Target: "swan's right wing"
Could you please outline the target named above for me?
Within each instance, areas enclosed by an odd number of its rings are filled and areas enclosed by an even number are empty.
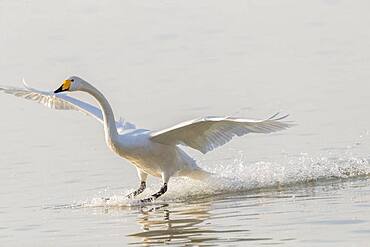
[[[270,133],[282,130],[292,126],[292,124],[281,120],[285,119],[288,115],[280,117],[279,118],[278,113],[267,119],[263,120],[253,120],[240,118],[226,117],[207,117],[184,122],[163,130],[151,132],[150,136],[151,140],[162,144],[171,145],[175,145],[180,144],[188,146],[197,150],[203,153],[206,153],[230,141],[235,136],[242,136],[249,133]]]

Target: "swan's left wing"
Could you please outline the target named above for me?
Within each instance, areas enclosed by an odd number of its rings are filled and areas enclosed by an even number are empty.
[[[281,120],[287,117],[288,115],[280,117],[276,113],[275,115],[265,120],[251,120],[239,118],[227,117],[207,117],[184,122],[169,128],[159,131],[151,132],[151,140],[162,144],[173,145],[182,144],[198,150],[203,153],[206,153],[230,141],[235,136],[241,136],[250,133],[269,133],[285,129],[293,125],[289,123]]]
[[[62,93],[54,94],[53,92],[41,91],[30,87],[24,82],[24,88],[8,87],[0,86],[0,91],[9,94],[39,103],[49,108],[59,110],[75,110],[86,114],[93,117],[100,122],[103,123],[103,116],[101,110],[95,106],[85,102]],[[119,131],[124,129],[135,128],[134,125],[124,121],[120,119],[120,120],[115,122],[118,130]]]
[[[0,86],[0,91],[12,95],[39,103],[51,109],[62,110],[74,110],[82,112],[93,117],[102,123],[103,119],[100,109],[92,105],[77,99],[64,94],[55,94],[52,92],[42,91],[28,87],[25,83],[25,88],[8,87]]]

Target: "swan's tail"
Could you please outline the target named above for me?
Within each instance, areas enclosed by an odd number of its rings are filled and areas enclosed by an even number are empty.
[[[178,172],[177,176],[182,176],[191,178],[196,180],[200,180],[203,181],[209,179],[213,174],[208,172],[204,170],[198,166],[196,161],[183,150],[181,148],[177,147],[176,151],[178,152],[178,157],[180,158],[179,163],[180,161],[183,165],[183,169],[182,169]]]

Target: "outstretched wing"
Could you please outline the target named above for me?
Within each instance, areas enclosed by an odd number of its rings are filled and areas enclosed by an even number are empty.
[[[182,144],[198,150],[203,153],[206,153],[230,141],[235,136],[241,136],[250,133],[269,133],[285,129],[293,125],[293,124],[287,122],[281,121],[289,115],[279,117],[279,112],[268,119],[264,120],[251,120],[239,118],[227,117],[207,117],[184,122],[169,128],[151,133],[151,140],[159,143],[171,145]]]
[[[0,91],[9,94],[39,103],[44,105],[49,108],[59,110],[75,110],[86,114],[93,117],[100,122],[103,123],[103,116],[101,110],[95,106],[85,102],[62,93],[56,94],[52,92],[42,91],[29,87],[24,81],[24,88],[8,87],[0,86]],[[124,121],[121,119],[115,122],[118,130],[135,128],[136,127],[132,124]]]

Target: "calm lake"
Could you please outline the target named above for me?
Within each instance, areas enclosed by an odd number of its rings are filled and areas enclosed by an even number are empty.
[[[183,149],[196,159],[203,169],[217,174],[214,180],[201,182],[183,178],[171,178],[168,192],[154,203],[142,207],[124,196],[139,185],[136,170],[130,163],[113,154],[105,145],[102,125],[93,119],[76,111],[54,111],[43,106],[4,94],[0,95],[1,115],[0,128],[0,246],[153,246],[157,245],[196,246],[255,246],[259,245],[310,246],[368,246],[370,239],[370,61],[370,1],[330,0],[313,0],[309,1],[275,0],[196,1],[192,0],[96,1],[79,0],[53,1],[1,0],[0,8],[0,84],[21,87],[23,77],[33,87],[45,90],[54,90],[70,75],[80,76],[96,86],[109,99],[117,118],[121,116],[139,127],[156,130],[193,118],[210,115],[230,115],[248,118],[265,118],[277,112],[290,113],[289,119],[298,125],[290,129],[267,135],[252,134],[239,138],[205,155],[190,149]],[[162,183],[158,179],[150,178],[143,198],[158,190]],[[83,94],[75,93],[70,95],[94,102],[91,98]],[[106,203],[101,197],[110,197]]]

